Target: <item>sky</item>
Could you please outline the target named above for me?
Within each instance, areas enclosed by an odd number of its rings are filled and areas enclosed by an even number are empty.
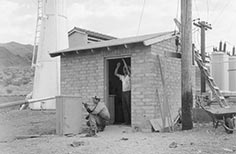
[[[173,20],[175,18],[180,19],[180,0],[100,0],[66,0],[67,15],[68,19],[67,24],[68,31],[74,27],[78,27],[102,33],[121,38],[125,37],[176,30],[177,29]],[[199,18],[203,21],[205,21],[212,25],[212,30],[208,30],[206,33],[206,51],[210,52],[214,46],[219,46],[219,41],[227,42],[227,49],[231,51],[233,45],[236,45],[236,28],[233,27],[236,25],[236,0],[192,0],[193,19]],[[0,43],[5,43],[13,41],[25,44],[33,44],[35,32],[37,15],[37,0],[0,0],[0,11],[2,12],[0,15]],[[200,47],[200,29],[194,26],[193,27],[192,39],[198,48]]]

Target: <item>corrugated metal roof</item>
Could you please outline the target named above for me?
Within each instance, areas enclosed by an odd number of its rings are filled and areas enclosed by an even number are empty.
[[[51,53],[49,54],[53,57],[60,55],[63,53],[73,52],[77,52],[85,50],[90,50],[107,47],[117,46],[122,45],[126,45],[136,43],[143,43],[147,46],[151,44],[156,43],[161,41],[175,36],[174,34],[176,33],[172,32],[161,32],[163,33],[159,33],[144,35],[140,36],[132,37],[117,39],[110,40],[106,41],[92,43],[86,44],[85,45],[71,48],[69,48],[59,51]],[[159,38],[161,39],[158,39]],[[145,42],[146,41],[148,42]]]

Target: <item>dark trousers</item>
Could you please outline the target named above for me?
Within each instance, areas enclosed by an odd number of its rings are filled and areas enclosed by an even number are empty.
[[[122,104],[124,119],[126,124],[131,124],[131,91],[125,91],[127,92],[122,92]]]
[[[105,119],[104,119],[97,115],[91,114],[89,114],[89,118],[87,124],[90,128],[90,129],[96,131],[94,132],[100,131],[104,129],[106,125],[106,123]]]

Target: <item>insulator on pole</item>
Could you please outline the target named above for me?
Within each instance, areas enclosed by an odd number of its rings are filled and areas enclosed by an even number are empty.
[[[233,46],[232,53],[233,57],[235,54],[235,46]]]
[[[213,52],[217,52],[217,47],[213,47]]]
[[[226,42],[224,42],[223,52],[226,52]]]
[[[222,51],[222,41],[220,41],[219,46],[219,51]]]

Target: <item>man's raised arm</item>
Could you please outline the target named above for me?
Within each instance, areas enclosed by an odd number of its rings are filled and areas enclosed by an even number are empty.
[[[115,68],[114,75],[120,78],[120,77],[122,75],[118,74],[118,70],[120,66],[120,63],[117,63],[116,70]]]

